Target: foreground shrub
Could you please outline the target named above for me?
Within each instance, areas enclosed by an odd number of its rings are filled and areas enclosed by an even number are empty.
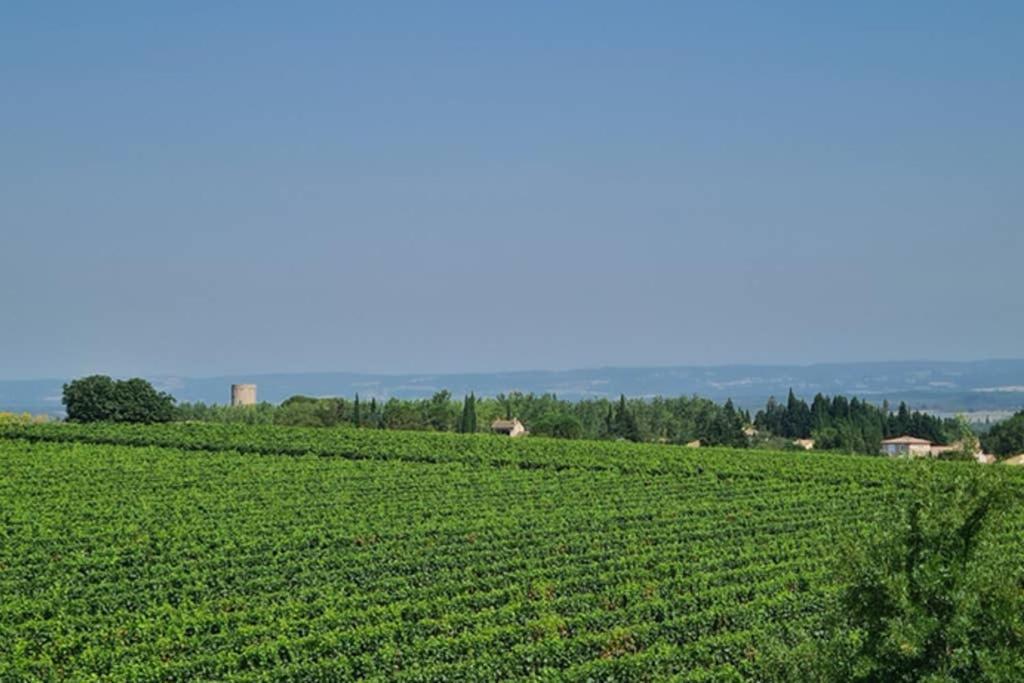
[[[868,525],[875,537],[866,537],[842,551],[841,586],[830,611],[816,630],[800,634],[806,641],[782,655],[769,676],[779,680],[791,679],[877,682],[888,681],[1024,681],[1024,582],[1019,559],[999,552],[997,537],[1012,494],[1017,495],[991,473],[965,471],[954,478],[926,475],[909,497],[901,522],[888,528]]]

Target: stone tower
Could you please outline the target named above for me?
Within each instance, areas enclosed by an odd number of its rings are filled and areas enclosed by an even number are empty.
[[[256,404],[256,384],[233,384],[231,387],[231,406],[247,406]]]

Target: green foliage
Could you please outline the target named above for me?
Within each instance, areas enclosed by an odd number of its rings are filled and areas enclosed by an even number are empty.
[[[1024,411],[1020,411],[1011,418],[993,425],[983,439],[983,444],[986,451],[1002,457],[1011,456],[1024,453]]]
[[[145,423],[168,422],[174,418],[174,399],[169,394],[156,391],[150,383],[143,379],[115,380],[103,375],[93,375],[64,384],[62,401],[66,409],[68,420],[75,422],[109,421],[114,422]]]
[[[841,587],[831,612],[823,621],[827,636],[813,648],[802,647],[801,656],[787,655],[791,667],[784,678],[874,682],[951,681],[1024,681],[1024,571],[1016,558],[1006,553],[1001,534],[1006,532],[1006,518],[1020,494],[996,473],[975,468],[955,472],[927,470],[927,475],[915,481],[899,523],[868,525],[866,534],[843,549],[839,575]]]
[[[835,680],[836,671],[875,681],[893,671],[876,667],[863,623],[879,623],[857,604],[877,604],[914,618],[885,620],[886,633],[915,636],[914,641],[976,667],[944,670],[954,679],[979,672],[982,680],[1020,673],[1020,604],[1003,602],[995,575],[1018,601],[1021,586],[1012,579],[1024,546],[1019,497],[1024,471],[990,468],[1006,491],[968,483],[979,466],[824,454],[756,452],[612,441],[512,439],[490,435],[233,424],[0,424],[0,680],[583,680],[650,681]],[[827,568],[859,548],[866,558],[848,561],[858,570],[837,576]],[[883,540],[884,551],[836,543],[845,536]],[[823,610],[834,601],[838,631],[821,630]],[[912,547],[917,579],[898,579]],[[955,607],[943,630],[925,628],[951,609]],[[962,661],[964,634],[979,646]],[[798,634],[816,636],[808,647],[787,638]],[[993,503],[981,522],[975,513],[984,499]],[[296,400],[291,409],[320,402]],[[967,557],[968,571],[953,565]]]
[[[456,421],[456,409],[451,397],[451,393],[445,389],[435,393],[428,402],[424,403],[424,421],[427,429],[434,431],[452,431]]]
[[[744,423],[744,418],[734,407],[731,399],[726,402],[721,411],[717,412],[709,426],[701,435],[702,442],[707,445],[716,446],[745,447],[747,443],[747,438],[743,431]]]
[[[208,422],[230,424],[273,424],[275,415],[283,409],[284,404],[280,407],[264,402],[249,406],[233,406],[197,402],[179,404],[175,407],[174,416],[175,421]],[[292,405],[288,400],[284,403]]]
[[[50,421],[50,417],[46,415],[34,415],[28,412],[19,413],[5,412],[0,412],[0,425],[5,424],[32,424],[45,423]]]
[[[471,393],[458,402],[446,390],[427,399],[407,400],[392,398],[381,406],[372,398],[368,411],[363,400],[293,396],[277,407],[269,405],[231,407],[184,403],[178,406],[174,417],[178,420],[316,427],[361,426],[388,429],[474,433],[497,418],[518,417],[532,434],[571,439],[616,439],[683,444],[698,438],[708,445],[747,446],[742,429],[750,417],[727,402],[723,407],[699,397],[631,399],[622,396],[615,402],[603,398],[578,401],[559,400],[554,394],[530,394],[514,393],[488,398],[477,397]]]
[[[471,393],[464,398],[462,412],[460,418],[458,431],[461,433],[475,433],[477,429],[476,404],[475,394]]]
[[[979,440],[966,417],[962,415],[957,415],[950,424],[948,431],[952,434],[954,448],[939,455],[939,459],[952,460],[974,461],[976,455],[981,449]]]
[[[579,419],[573,415],[565,413],[556,413],[545,416],[533,423],[531,433],[537,436],[545,436],[564,439],[578,439],[582,437],[583,427]]]
[[[895,414],[890,414],[887,403],[881,409],[857,398],[848,399],[843,396],[828,397],[818,393],[809,408],[803,400],[797,398],[791,388],[786,405],[781,405],[773,398],[769,399],[764,409],[757,413],[754,423],[759,430],[778,436],[789,438],[814,438],[816,450],[835,450],[853,453],[878,454],[883,438],[906,435],[915,436],[941,444],[947,443],[960,433],[954,420],[942,420],[926,413],[912,412],[902,402]]]
[[[624,439],[630,441],[640,441],[641,437],[638,423],[632,409],[627,403],[626,397],[620,394],[620,399],[614,411],[610,427],[610,437],[615,438]]]

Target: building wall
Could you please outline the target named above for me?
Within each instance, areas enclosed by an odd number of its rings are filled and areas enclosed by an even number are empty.
[[[898,444],[883,444],[882,449],[885,454],[892,456],[931,456],[931,446],[927,444],[906,444],[900,443]]]
[[[231,406],[244,406],[256,404],[256,384],[235,384],[231,386]]]

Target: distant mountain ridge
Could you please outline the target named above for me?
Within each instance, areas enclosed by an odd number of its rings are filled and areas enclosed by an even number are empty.
[[[739,406],[754,409],[761,407],[770,395],[783,399],[791,386],[797,394],[809,400],[815,393],[855,395],[875,403],[905,401],[914,408],[939,412],[1016,410],[1024,407],[1024,359],[962,362],[932,361],[907,361],[817,364],[809,365],[748,365],[596,368],[556,371],[531,371],[447,374],[381,374],[338,372],[258,374],[197,378],[162,376],[148,377],[157,387],[174,395],[179,401],[228,402],[231,383],[256,383],[260,400],[277,403],[294,394],[317,396],[352,396],[358,392],[362,398],[423,398],[445,388],[457,396],[473,391],[482,396],[515,391],[551,394],[574,400],[593,397],[698,395],[720,401],[730,398]],[[7,410],[59,414],[63,379],[0,381],[0,411]]]

